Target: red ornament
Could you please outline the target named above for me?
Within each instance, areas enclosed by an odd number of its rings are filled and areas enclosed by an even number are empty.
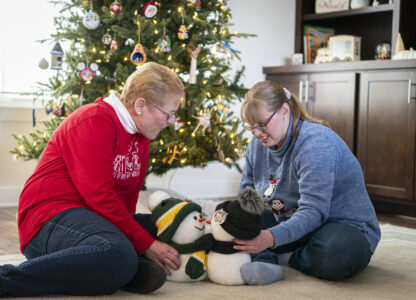
[[[121,12],[121,4],[116,1],[117,2],[113,2],[110,6],[110,10],[114,13],[117,14]]]
[[[116,51],[118,47],[118,41],[115,39],[114,38],[111,42],[110,48],[112,51]]]
[[[157,2],[153,1],[149,1],[147,2],[146,2],[143,8],[143,15],[144,13],[145,17],[150,18],[154,17],[157,13],[158,8],[157,7]]]

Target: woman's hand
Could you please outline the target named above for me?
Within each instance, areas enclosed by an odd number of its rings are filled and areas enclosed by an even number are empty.
[[[167,267],[168,266],[175,270],[179,268],[180,264],[178,257],[179,254],[177,250],[165,243],[155,240],[148,249],[144,250],[144,254],[147,258],[163,267],[167,275],[172,275]]]
[[[268,230],[262,230],[258,236],[250,240],[246,240],[234,239],[233,241],[236,245],[233,246],[234,249],[239,250],[244,253],[257,253],[274,246],[274,237],[272,233]]]

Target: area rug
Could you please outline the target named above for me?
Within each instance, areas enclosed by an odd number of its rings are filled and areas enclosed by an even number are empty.
[[[33,297],[33,299],[51,299],[55,298],[64,299],[165,299],[173,300],[200,299],[287,299],[366,299],[415,299],[416,287],[416,230],[386,224],[381,226],[382,234],[382,239],[368,267],[359,275],[351,279],[341,282],[332,282],[311,277],[288,267],[284,267],[286,272],[283,280],[274,284],[263,286],[222,286],[207,281],[195,283],[178,283],[168,282],[160,289],[149,295],[139,295],[120,291],[110,296],[94,297],[75,297],[61,296]],[[0,256],[0,265],[7,263],[17,264],[24,259],[21,254]]]

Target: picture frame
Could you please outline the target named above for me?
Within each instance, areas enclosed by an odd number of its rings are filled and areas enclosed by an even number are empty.
[[[333,36],[329,38],[329,54],[333,62],[342,61],[359,61],[361,53],[361,37],[354,36],[350,35],[336,35],[338,36]]]
[[[349,0],[315,0],[315,12],[316,14],[333,12],[338,11],[348,10],[349,8]]]

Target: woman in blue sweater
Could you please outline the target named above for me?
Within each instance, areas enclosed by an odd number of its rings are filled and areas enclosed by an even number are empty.
[[[246,128],[251,131],[254,137],[247,149],[246,160],[240,187],[252,186],[263,195],[265,203],[270,209],[263,214],[263,229],[258,237],[248,241],[235,240],[235,248],[253,254],[253,260],[277,262],[276,257],[287,258],[289,266],[316,277],[331,280],[341,280],[357,274],[367,266],[380,238],[380,231],[374,208],[367,193],[361,168],[357,160],[340,137],[328,127],[326,122],[309,116],[296,98],[286,89],[271,81],[264,81],[256,84],[249,90],[241,107],[241,116]],[[261,279],[257,284],[266,284],[277,280],[271,271],[270,277]],[[246,272],[261,272],[266,271],[261,269]],[[258,280],[259,276],[251,276]],[[280,264],[286,263],[281,260]],[[276,256],[283,253],[288,254]]]

